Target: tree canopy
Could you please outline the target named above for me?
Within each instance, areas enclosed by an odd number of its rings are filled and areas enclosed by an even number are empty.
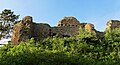
[[[0,14],[0,39],[3,38],[8,38],[12,35],[10,35],[12,31],[13,26],[17,21],[19,17],[19,15],[14,14],[14,12],[9,9],[7,9],[3,10]]]

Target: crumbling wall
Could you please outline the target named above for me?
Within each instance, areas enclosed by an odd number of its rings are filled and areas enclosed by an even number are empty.
[[[71,16],[72,17],[65,17],[61,20],[58,22],[57,27],[79,27],[80,23],[76,18]]]
[[[27,16],[25,17],[18,23],[13,27],[12,40],[11,41],[15,44],[17,44],[21,41],[25,41],[25,40],[30,38],[32,33],[32,17],[31,16]]]
[[[10,41],[14,44],[19,44],[19,42],[28,40],[29,39],[33,37],[34,38],[37,40],[40,40],[44,38],[48,37],[48,31],[50,27],[48,24],[37,23],[33,23],[33,20],[31,16],[25,16],[22,20],[13,27],[12,40]]]
[[[119,27],[120,27],[120,21],[118,20],[109,20],[106,25],[107,25],[107,28],[112,28],[113,29]]]
[[[78,33],[79,28],[77,27],[52,27],[51,29],[53,33],[56,33],[58,35],[64,35],[62,36],[66,35],[71,36],[76,36]]]
[[[85,30],[90,31],[94,31],[95,29],[94,30],[94,25],[89,23],[88,22],[85,26]]]
[[[36,39],[36,40],[40,40],[48,37],[49,32],[48,32],[50,28],[50,25],[41,23],[33,23],[33,32],[32,37]]]
[[[23,29],[23,25],[21,21],[20,23],[17,23],[14,27],[13,29],[11,42],[15,44],[17,44],[21,41],[20,38],[22,34],[22,31],[21,30]]]
[[[12,42],[12,43],[17,44],[19,44],[19,42],[24,41],[26,41],[28,39],[32,38],[32,37],[37,40],[42,40],[50,36],[51,37],[55,36],[60,37],[64,37],[68,36],[67,37],[71,36],[75,36],[79,34],[79,29],[80,27],[86,30],[91,31],[96,31],[94,28],[94,25],[89,23],[81,23],[74,17],[65,17],[61,20],[59,21],[57,26],[55,27],[50,27],[50,26],[49,24],[39,23],[34,23],[32,17],[30,16],[26,16],[21,20],[22,21],[18,23],[13,27]],[[95,32],[97,33],[99,31]]]

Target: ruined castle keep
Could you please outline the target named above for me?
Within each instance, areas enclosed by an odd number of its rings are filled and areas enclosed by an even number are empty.
[[[12,38],[11,42],[14,44],[19,44],[19,42],[24,41],[28,40],[26,39],[34,38],[36,40],[42,40],[48,37],[54,37],[54,36],[62,38],[62,37],[66,37],[75,36],[79,34],[78,32],[80,27],[88,31],[93,31],[97,34],[95,35],[102,36],[100,35],[104,33],[97,31],[94,29],[94,25],[89,23],[81,23],[74,17],[65,17],[61,20],[58,22],[57,26],[53,27],[52,28],[49,24],[43,23],[37,23],[33,22],[33,18],[30,16],[25,16],[21,21],[14,25],[13,29]],[[111,28],[115,28],[119,26],[120,26],[120,21],[115,20],[111,20],[109,21],[108,21],[106,25]]]

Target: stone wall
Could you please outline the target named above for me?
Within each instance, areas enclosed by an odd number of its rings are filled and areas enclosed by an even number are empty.
[[[119,27],[120,27],[120,21],[118,20],[109,20],[106,25],[107,25],[107,28],[114,28],[112,29]]]
[[[85,28],[85,30],[89,31],[93,31],[94,29],[94,25],[89,23],[88,23],[84,26]]]
[[[50,27],[48,24],[38,23],[33,23],[33,20],[31,16],[27,16],[25,17],[18,23],[13,27],[13,30],[11,42],[14,44],[19,44],[19,42],[24,41],[26,41],[28,39],[32,38],[32,37],[37,40],[40,40],[44,38],[48,37],[48,31]]]
[[[57,27],[77,27],[81,24],[80,23],[75,17],[64,17],[63,19],[58,22]]]
[[[50,28],[50,25],[42,23],[33,23],[33,31],[32,29],[33,32],[32,37],[36,39],[36,40],[40,40],[48,37],[49,32],[48,32]]]
[[[12,40],[11,41],[15,44],[17,44],[21,41],[25,41],[27,39],[31,38],[32,30],[32,17],[31,16],[27,16],[22,19],[24,20],[22,20],[13,27]]]
[[[58,34],[58,35],[62,35],[75,36],[78,34],[79,27],[51,27],[52,32]]]
[[[97,31],[94,29],[94,25],[89,23],[81,23],[74,17],[65,17],[61,20],[59,21],[57,26],[56,27],[52,27],[48,24],[40,23],[34,23],[32,17],[30,16],[25,16],[21,21],[14,26],[13,30],[12,39],[12,43],[16,44],[20,44],[18,43],[22,41],[27,41],[25,40],[29,39],[33,37],[35,40],[42,40],[48,37],[52,37],[54,36],[63,38],[61,37],[64,37],[75,36],[79,34],[78,32],[80,27],[86,30],[91,31]]]

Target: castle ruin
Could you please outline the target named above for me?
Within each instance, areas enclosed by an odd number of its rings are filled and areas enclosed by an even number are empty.
[[[81,23],[74,17],[65,17],[61,20],[58,22],[57,26],[53,27],[52,28],[49,24],[43,23],[37,23],[33,22],[33,18],[30,16],[25,16],[21,21],[14,25],[13,29],[12,38],[11,42],[14,44],[19,44],[19,42],[24,41],[28,40],[26,39],[34,38],[36,40],[42,40],[48,37],[52,37],[54,36],[62,38],[62,37],[66,37],[75,36],[79,34],[78,32],[80,27],[88,31],[93,31],[97,34],[95,35],[102,36],[100,35],[104,33],[97,31],[94,29],[94,25],[89,23]],[[111,21],[107,22],[107,26],[111,28],[114,28],[118,26],[119,25],[120,25],[120,22],[115,20],[115,21],[113,20],[109,20]],[[117,23],[118,25],[116,25]]]

